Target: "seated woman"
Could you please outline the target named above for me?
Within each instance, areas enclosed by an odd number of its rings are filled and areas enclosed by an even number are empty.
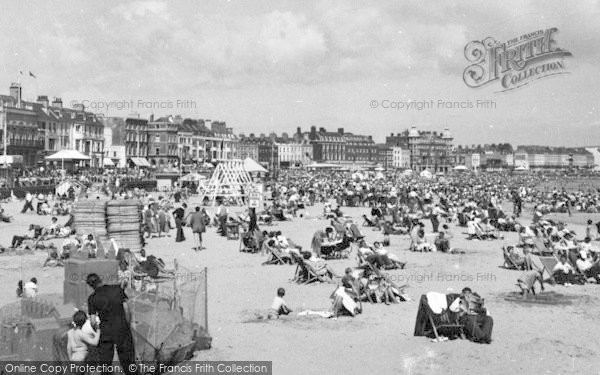
[[[558,237],[558,241],[553,241],[553,245],[554,249],[560,253],[567,254],[572,250],[578,250],[579,248],[576,241],[574,237],[574,232],[564,230],[566,231],[559,233]]]
[[[591,259],[585,251],[580,251],[577,258],[576,265],[579,271],[584,274],[586,278],[594,278],[599,285],[600,283],[600,258],[595,260]]]
[[[556,283],[562,285],[582,284],[581,277],[577,276],[574,272],[572,265],[568,261],[566,254],[561,254],[559,261],[554,267],[552,271],[552,275]]]
[[[445,238],[445,233],[441,230],[434,241],[434,245],[435,245],[437,251],[443,252],[445,253],[450,251],[450,244],[449,239]]]
[[[483,299],[477,293],[473,293],[470,288],[464,288],[460,296],[450,305],[449,310],[459,313],[459,322],[465,327],[464,331],[468,339],[473,342],[480,343],[490,344],[492,340],[493,318],[487,314],[487,310],[483,306]]]
[[[84,311],[78,310],[73,317],[73,327],[67,333],[67,353],[70,361],[77,361],[75,362],[85,361],[88,354],[88,346],[97,346],[100,338],[100,330],[95,328],[97,323],[92,324]]]
[[[431,244],[427,242],[426,238],[425,237],[425,233],[423,229],[419,229],[417,233],[417,239],[416,244],[415,251],[422,252],[429,252],[433,251],[433,248]]]
[[[328,227],[324,230],[317,230],[313,235],[311,243],[311,248],[314,253],[320,258],[322,255],[321,249],[324,243],[328,242],[335,238],[335,233],[333,227]]]
[[[275,239],[271,238],[263,244],[264,250],[270,258],[262,264],[269,264],[276,261],[280,259],[285,263],[292,264],[292,258],[290,254],[282,251],[279,247]]]
[[[316,261],[312,258],[312,254],[308,252],[303,252],[304,263],[312,268],[318,276],[327,276],[331,279],[340,277],[335,272],[329,265],[321,261]]]
[[[366,270],[361,280],[361,285],[363,293],[364,299],[371,303],[385,303],[386,305],[392,303],[398,303],[401,295],[400,291],[396,289],[393,285],[384,278],[376,274],[369,270]]]
[[[360,307],[354,299],[348,294],[343,286],[339,286],[332,294],[330,297],[333,301],[329,312],[333,318],[341,315],[345,315],[354,316],[361,313],[362,311]]]
[[[405,264],[398,259],[395,254],[389,254],[379,241],[373,244],[373,254],[366,256],[365,260],[375,266],[376,268],[389,270],[390,269],[404,269]]]

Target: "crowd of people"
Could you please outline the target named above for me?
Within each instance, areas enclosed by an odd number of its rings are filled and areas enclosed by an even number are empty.
[[[600,226],[588,220],[584,240],[576,240],[576,234],[563,223],[547,219],[547,213],[595,212],[600,203],[600,191],[539,190],[538,185],[545,179],[540,175],[460,174],[431,179],[425,179],[394,173],[344,172],[320,173],[286,172],[265,180],[266,200],[261,208],[247,208],[236,214],[225,199],[218,199],[216,207],[212,210],[200,205],[188,207],[188,190],[179,189],[169,194],[148,193],[141,189],[118,189],[127,176],[109,175],[101,178],[83,174],[78,177],[81,181],[102,184],[103,188],[93,194],[105,194],[111,199],[141,198],[145,203],[142,215],[142,231],[146,242],[174,233],[174,242],[187,242],[182,228],[190,227],[193,235],[193,250],[199,251],[215,245],[203,242],[203,235],[211,226],[220,236],[240,235],[240,249],[268,257],[263,265],[290,264],[297,266],[292,280],[302,284],[315,281],[337,284],[330,296],[331,304],[323,316],[332,317],[365,313],[363,302],[392,304],[411,300],[403,286],[396,285],[384,271],[406,268],[406,262],[386,249],[397,235],[410,239],[407,250],[418,252],[465,253],[451,244],[456,237],[451,228],[466,228],[465,239],[503,241],[505,232],[518,232],[519,241],[505,249],[505,259],[524,273],[516,280],[523,294],[536,294],[535,284],[540,283],[539,292],[544,290],[544,268],[536,265],[532,255],[554,256],[558,261],[549,271],[553,282],[566,285],[580,284],[593,280],[600,284],[600,250],[592,243],[600,238]],[[88,347],[97,347],[96,355],[107,357],[115,345],[126,363],[132,358],[129,338],[113,333],[127,325],[125,282],[119,288],[109,291],[96,276],[90,275],[89,284],[94,290],[88,312],[76,311],[68,338],[69,359],[77,361],[88,358]],[[75,253],[94,257],[98,248],[94,235],[77,233],[72,228],[71,204],[76,199],[93,199],[87,190],[78,197],[25,194],[22,215],[32,212],[52,218],[47,226],[30,226],[28,233],[13,238],[11,247],[36,249],[39,242],[52,238],[64,238],[60,248],[51,248],[44,266],[57,265]],[[490,343],[493,321],[483,307],[483,299],[468,287],[447,307],[455,313],[468,338],[475,342]],[[323,203],[323,211],[315,219],[324,221],[324,228],[314,233],[309,246],[303,248],[280,230],[264,230],[278,221],[300,220],[310,217],[308,207]],[[292,312],[284,300],[285,290],[280,287],[266,317],[276,319]],[[32,298],[37,292],[37,281],[34,277],[27,283],[19,282],[17,293],[21,298]],[[356,265],[338,273],[336,259],[347,258],[352,254],[356,257]],[[368,243],[360,227],[381,232],[381,240]],[[361,218],[344,217],[344,207],[358,207],[365,210]],[[532,223],[525,223],[522,218],[525,205],[532,207]],[[134,256],[136,265],[150,262],[143,252]],[[120,273],[125,281],[129,268],[127,262],[122,260]],[[59,215],[71,215],[66,224],[58,225]],[[154,262],[158,268],[164,270],[164,263]],[[106,311],[107,304],[114,304],[111,311]]]

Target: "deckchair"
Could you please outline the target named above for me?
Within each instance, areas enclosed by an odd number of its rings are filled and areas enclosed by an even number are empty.
[[[308,284],[317,281],[327,283],[331,282],[324,278],[324,276],[318,274],[318,273],[310,264],[306,263],[302,259],[302,266],[306,271],[306,279],[303,284]]]
[[[504,259],[503,267],[508,269],[515,270],[521,270],[524,268],[523,267],[517,264],[510,256],[510,254],[508,250],[504,245],[502,248]]]
[[[359,240],[364,238],[364,234],[363,234],[355,223],[352,223],[350,226],[350,233],[352,234],[352,238],[354,241]]]
[[[557,258],[554,256],[538,256],[538,260],[539,259],[543,266],[543,270],[547,272],[549,275],[548,281],[549,280],[553,283],[555,282],[553,274],[553,270],[556,265],[558,262]]]
[[[345,233],[346,229],[344,225],[335,220],[331,220],[330,225],[334,228],[337,233]]]
[[[543,240],[537,237],[535,237],[534,242],[535,247],[541,256],[548,256],[552,254],[553,254],[553,250],[549,248],[548,247],[543,241]]]
[[[302,256],[294,252],[290,252],[291,257],[292,259],[297,265],[294,275],[294,276],[290,281],[296,282],[300,283],[301,279],[305,278],[304,277],[304,269],[300,266],[303,261],[303,260]]]
[[[323,276],[319,275],[313,267],[306,263],[302,257],[292,252],[291,254],[294,261],[296,261],[297,265],[294,277],[291,281],[296,282],[300,284],[308,284],[317,281],[324,282],[328,282]]]
[[[266,261],[261,264],[264,265],[279,265],[288,263],[292,264],[292,260],[291,256],[282,252],[278,249],[274,247],[268,246],[267,247],[267,248],[270,252],[270,258]]]
[[[257,253],[260,249],[259,245],[259,241],[255,233],[246,231],[240,236],[240,240],[239,251],[242,252],[253,253]]]
[[[464,326],[459,323],[458,314],[452,312],[448,310],[443,311],[441,314],[436,314],[432,311],[425,294],[423,294],[420,299],[420,300],[415,327],[414,336],[421,336],[432,337],[440,341],[440,334],[450,338],[465,338],[464,330]],[[456,294],[449,294],[447,297],[448,301],[452,301],[460,295]]]

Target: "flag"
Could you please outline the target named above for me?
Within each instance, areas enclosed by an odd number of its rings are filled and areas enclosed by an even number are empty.
[[[37,79],[37,78],[30,70],[29,72],[29,76],[33,77],[33,78]]]
[[[21,70],[19,70],[19,74],[22,76],[23,75],[23,71]]]

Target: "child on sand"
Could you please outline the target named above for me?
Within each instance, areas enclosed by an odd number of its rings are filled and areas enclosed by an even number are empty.
[[[278,319],[280,315],[288,315],[292,310],[287,307],[283,298],[285,294],[285,288],[278,288],[277,295],[274,299],[271,307],[268,314],[268,319]]]

